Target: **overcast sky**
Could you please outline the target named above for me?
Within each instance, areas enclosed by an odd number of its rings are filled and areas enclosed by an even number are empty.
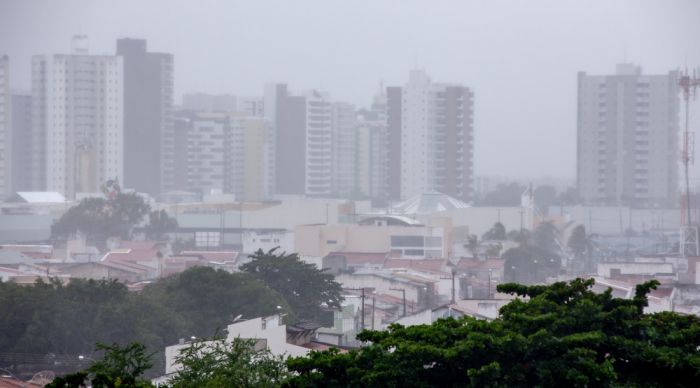
[[[335,100],[345,100],[361,106],[369,105],[382,80],[386,86],[405,84],[410,68],[424,68],[435,81],[460,82],[475,90],[476,174],[537,178],[545,176],[575,178],[576,78],[578,70],[596,74],[612,73],[616,63],[626,60],[641,65],[646,73],[663,73],[679,67],[700,65],[700,0],[622,1],[486,1],[328,1],[215,1],[131,0],[127,1],[65,0],[60,1],[0,0],[0,53],[10,54],[13,89],[30,88],[30,59],[33,54],[68,53],[72,34],[88,34],[92,53],[114,53],[117,37],[135,37],[148,39],[149,50],[174,53],[176,102],[184,92],[201,92],[261,95],[265,83],[273,81],[287,82],[294,91],[315,88],[329,91]]]

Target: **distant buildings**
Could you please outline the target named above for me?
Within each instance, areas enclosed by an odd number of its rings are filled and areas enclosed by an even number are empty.
[[[429,191],[437,191],[467,202],[473,199],[473,93],[469,88],[459,85],[433,83],[424,71],[415,70],[410,73],[409,82],[402,88],[391,87],[387,89],[387,121],[389,133],[389,168],[390,196],[394,199],[405,199]]]
[[[179,172],[176,177],[174,189],[195,192],[202,194],[216,192],[235,194],[238,200],[261,201],[271,197],[274,183],[274,142],[272,128],[266,119],[230,113],[178,112],[174,126],[174,142],[175,157],[172,163]]]
[[[332,190],[334,195],[341,198],[349,198],[356,194],[357,188],[357,150],[358,130],[356,112],[355,106],[351,104],[342,102],[332,104],[332,181]]]
[[[33,98],[32,143],[33,153],[31,169],[33,190],[59,191],[72,199],[78,192],[99,192],[102,184],[109,179],[123,180],[124,160],[124,73],[122,57],[107,55],[88,55],[86,36],[78,36],[73,39],[73,54],[37,55],[32,58],[32,94]]]
[[[12,184],[12,163],[13,159],[12,154],[13,149],[12,144],[12,127],[11,114],[12,110],[11,97],[9,85],[9,57],[5,55],[0,57],[0,200],[4,199],[11,194]]]
[[[628,64],[620,64],[615,75],[592,76],[582,72],[578,76],[577,183],[580,197],[586,204],[607,205],[626,205],[642,207],[652,206],[656,207],[675,206],[678,201],[678,118],[679,106],[676,71],[663,75],[643,75],[640,67]]]
[[[32,141],[31,137],[32,127],[32,98],[30,93],[12,93],[12,111],[11,115],[12,139],[11,167],[12,173],[12,191],[25,191],[31,189],[31,180],[30,171],[32,151]]]
[[[172,120],[173,88],[173,54],[147,52],[146,40],[125,38],[117,40],[117,55],[123,57],[124,107],[124,153],[129,156],[124,159],[124,177],[123,186],[156,196],[162,191],[169,191],[174,187],[175,174],[179,174],[172,163],[174,150]]]
[[[300,96],[290,95],[285,84],[270,84],[265,89],[265,114],[272,123],[275,129],[276,158],[275,169],[276,181],[275,185],[277,194],[286,194],[330,197],[333,190],[333,136],[331,99],[328,94],[313,90],[307,92]]]

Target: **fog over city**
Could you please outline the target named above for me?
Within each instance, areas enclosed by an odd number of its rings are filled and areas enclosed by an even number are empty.
[[[248,0],[0,0],[0,387],[86,388],[297,387],[697,387],[700,374],[700,162],[696,136],[700,127],[700,3],[696,0],[419,0]]]
[[[128,37],[147,39],[150,51],[174,53],[176,103],[184,93],[201,92],[250,96],[260,94],[266,82],[286,82],[295,90],[316,89],[330,92],[334,100],[351,102],[359,107],[368,106],[380,86],[404,85],[410,69],[423,68],[437,81],[462,83],[475,91],[475,174],[536,178],[550,176],[572,180],[575,176],[576,73],[603,74],[613,73],[615,64],[626,61],[641,65],[645,73],[658,74],[699,63],[700,5],[695,1],[540,1],[535,5],[525,1],[354,1],[350,2],[320,1],[291,2],[285,1],[75,1],[4,1],[0,2],[0,48],[11,57],[13,89],[28,89],[30,85],[29,63],[33,54],[70,52],[70,39],[75,33],[88,35],[91,53],[115,53],[115,38]]]

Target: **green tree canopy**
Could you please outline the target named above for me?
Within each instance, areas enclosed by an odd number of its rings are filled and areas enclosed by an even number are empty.
[[[212,340],[200,340],[192,342],[189,346],[182,349],[175,360],[182,368],[168,381],[168,385],[174,388],[225,387],[277,387],[289,376],[283,356],[274,356],[267,348],[261,349],[255,349],[255,340],[236,338],[231,342],[221,338]]]
[[[502,308],[500,317],[492,321],[478,320],[470,317],[442,319],[433,324],[407,327],[393,325],[386,331],[364,331],[357,337],[368,342],[368,346],[345,353],[337,351],[313,352],[307,357],[289,359],[288,366],[296,375],[285,383],[290,387],[521,387],[544,386],[600,387],[635,386],[697,386],[697,379],[700,374],[700,318],[667,312],[654,314],[643,314],[648,292],[658,284],[654,281],[638,286],[634,299],[614,299],[610,290],[599,295],[591,291],[593,280],[578,279],[568,283],[560,282],[548,286],[498,285],[499,291],[516,294],[529,299],[517,299]]]
[[[95,343],[119,343],[125,340],[136,341],[145,345],[149,352],[154,352],[154,370],[148,371],[149,375],[163,373],[163,347],[176,343],[181,338],[210,336],[224,329],[238,314],[247,319],[277,313],[279,306],[286,311],[292,310],[281,295],[246,273],[230,273],[205,267],[195,267],[177,275],[157,281],[138,292],[128,292],[126,286],[115,281],[102,281],[75,279],[66,284],[56,280],[49,282],[40,281],[30,286],[0,282],[0,348],[5,352],[29,354],[34,355],[31,362],[37,364],[37,360],[52,354],[59,358],[76,360],[78,355],[93,357]]]
[[[97,344],[97,351],[104,353],[101,359],[93,361],[88,369],[72,374],[55,378],[47,387],[52,388],[75,388],[88,386],[87,381],[93,388],[105,388],[128,387],[139,388],[154,387],[149,381],[142,378],[143,374],[153,365],[144,345],[135,342],[122,347],[116,343],[112,345]]]
[[[149,223],[144,228],[147,239],[158,240],[163,240],[166,233],[172,232],[177,230],[178,224],[175,218],[169,216],[165,210],[156,211],[158,210],[149,212]]]
[[[497,222],[482,236],[482,240],[490,240],[503,241],[507,239],[506,228],[501,222]]]
[[[59,219],[52,225],[51,230],[52,238],[61,239],[68,238],[80,231],[91,241],[102,245],[108,237],[115,237],[128,238],[133,227],[142,221],[146,214],[150,211],[150,207],[141,196],[131,193],[126,194],[120,193],[112,200],[101,198],[87,198],[80,201],[77,205],[72,207]]]
[[[286,311],[291,311],[288,303],[282,295],[246,273],[231,273],[206,267],[194,267],[180,274],[162,280],[146,289],[144,297],[148,299],[153,303],[160,303],[169,308],[186,322],[186,329],[200,336],[209,336],[225,328],[238,314],[247,319],[279,313],[278,305]]]
[[[561,258],[557,255],[538,247],[529,245],[521,245],[521,246],[509,249],[502,256],[504,260],[504,275],[506,280],[525,284],[542,283],[546,281],[548,277],[557,275],[561,269]]]
[[[269,287],[284,296],[299,319],[318,320],[324,305],[333,308],[339,308],[342,301],[342,287],[334,280],[334,276],[318,269],[312,264],[303,263],[297,254],[276,254],[274,249],[267,252],[259,250],[253,255],[251,261],[241,266],[242,270],[257,278]]]

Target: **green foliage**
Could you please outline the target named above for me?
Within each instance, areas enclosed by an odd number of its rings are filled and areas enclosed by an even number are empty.
[[[266,253],[259,249],[252,257],[252,261],[241,266],[242,270],[257,278],[269,287],[284,295],[297,317],[301,319],[317,320],[321,313],[323,305],[334,308],[339,308],[342,301],[342,288],[334,279],[332,275],[318,269],[312,264],[305,263],[295,254],[276,254],[274,248]]]
[[[206,267],[194,267],[178,275],[160,281],[145,290],[144,297],[153,303],[161,303],[171,309],[173,313],[184,321],[185,337],[190,337],[194,332],[198,336],[209,336],[227,326],[239,314],[246,318],[251,318],[270,315],[278,312],[277,305],[288,311],[292,310],[282,296],[246,273],[231,273]]]
[[[123,284],[113,281],[101,281],[73,279],[67,285],[55,280],[48,283],[40,281],[32,286],[22,286],[12,283],[0,283],[0,349],[6,352],[41,354],[54,354],[73,358],[80,354],[91,355],[95,343],[118,343],[126,339],[144,344],[150,352],[157,352],[153,358],[157,369],[148,373],[159,374],[164,368],[163,348],[176,342],[180,338],[193,336],[209,336],[232,322],[233,318],[240,314],[247,318],[269,315],[277,311],[277,306],[290,309],[282,296],[247,274],[234,274],[202,267],[197,267],[150,285],[138,293],[130,293]]]
[[[97,350],[104,353],[102,359],[93,361],[91,365],[87,370],[56,378],[46,387],[53,388],[61,388],[84,387],[88,381],[92,387],[99,388],[134,387],[152,387],[149,381],[140,378],[152,365],[149,354],[147,356],[145,346],[138,343],[132,343],[123,347],[116,344],[111,345],[97,344]]]
[[[475,203],[479,206],[518,206],[521,202],[521,196],[527,187],[516,182],[512,182],[507,184],[498,184],[495,189],[485,194],[483,198],[478,199]]]
[[[169,216],[165,210],[158,211],[151,211],[149,214],[149,222],[144,228],[147,239],[158,240],[163,240],[165,234],[176,230],[178,226],[177,220]]]
[[[549,222],[544,222],[539,224],[532,235],[531,240],[531,244],[543,250],[553,253],[559,251],[556,241],[559,231],[553,223]]]
[[[52,225],[51,230],[52,238],[67,238],[79,232],[83,233],[91,241],[102,245],[107,237],[115,237],[128,238],[133,227],[142,221],[146,214],[150,211],[150,207],[141,196],[134,194],[124,194],[120,193],[112,201],[101,198],[85,198],[78,204],[70,209]]]
[[[492,321],[478,320],[469,317],[442,319],[433,324],[407,327],[392,325],[386,332],[364,331],[357,337],[368,342],[368,346],[345,353],[337,351],[313,352],[307,357],[293,358],[288,361],[288,368],[296,374],[285,383],[288,387],[433,387],[453,387],[608,386],[696,386],[700,370],[700,318],[672,313],[643,314],[647,293],[659,283],[651,282],[639,286],[635,299],[613,299],[611,290],[598,295],[590,290],[594,280],[577,279],[569,283],[560,282],[548,286],[500,285],[497,290],[529,298],[515,300],[502,308],[500,317]]]
[[[568,242],[568,246],[574,254],[575,259],[579,262],[577,266],[579,270],[583,270],[586,274],[594,271],[593,252],[596,246],[592,236],[586,234],[585,226],[581,225],[577,225],[573,230]]]
[[[273,356],[267,348],[258,350],[255,349],[255,341],[236,338],[231,342],[227,342],[223,339],[216,339],[208,341],[195,341],[189,346],[182,349],[175,361],[183,367],[167,382],[172,388],[219,387],[276,387],[289,376],[285,365],[283,356]]]
[[[539,283],[545,282],[547,278],[558,274],[561,269],[561,260],[559,256],[536,246],[524,245],[507,250],[502,256],[504,261],[504,277],[509,281],[528,284]]]
[[[472,257],[476,259],[478,255],[478,251],[479,243],[478,237],[475,235],[470,235],[468,238],[467,244],[464,246],[472,253]]]
[[[501,222],[497,222],[482,236],[482,240],[490,240],[503,241],[507,239],[506,229],[505,227]]]

